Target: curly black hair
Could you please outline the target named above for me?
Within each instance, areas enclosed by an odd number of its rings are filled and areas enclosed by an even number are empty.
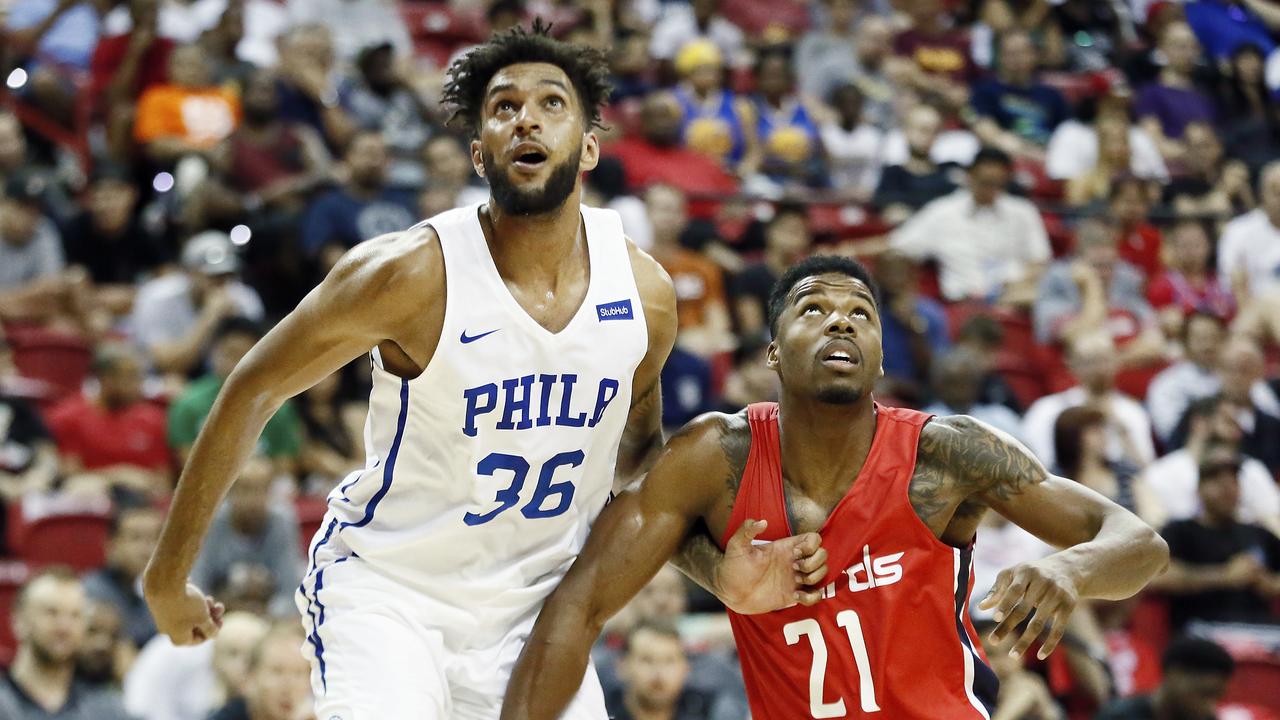
[[[790,266],[772,287],[767,306],[768,322],[772,337],[777,338],[780,317],[786,308],[787,300],[792,289],[803,279],[824,274],[842,274],[862,282],[870,290],[877,309],[880,304],[880,291],[867,268],[857,261],[843,256],[825,255],[813,255]]]
[[[557,41],[550,36],[550,25],[537,18],[530,29],[516,27],[495,36],[486,43],[465,54],[450,66],[443,96],[444,103],[453,107],[450,124],[464,128],[474,135],[478,133],[485,90],[493,76],[505,67],[520,63],[547,63],[559,67],[571,81],[590,127],[602,127],[601,112],[611,93],[610,74],[606,55],[594,48]]]

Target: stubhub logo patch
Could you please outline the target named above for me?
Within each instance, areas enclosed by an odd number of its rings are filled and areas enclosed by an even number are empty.
[[[630,299],[626,299],[609,303],[601,304],[596,306],[599,321],[620,320],[628,320],[633,319],[633,311],[632,304]]]

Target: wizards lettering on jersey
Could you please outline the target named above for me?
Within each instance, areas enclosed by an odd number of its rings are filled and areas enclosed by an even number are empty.
[[[619,393],[619,381],[609,378],[601,378],[594,390],[594,401],[574,403],[578,378],[576,374],[531,374],[490,383],[464,390],[466,410],[463,432],[467,437],[474,437],[478,434],[477,418],[493,412],[499,416],[494,427],[498,430],[526,430],[536,426],[593,427],[599,423],[606,409]],[[578,393],[579,398],[590,395],[590,391],[583,388]],[[590,405],[590,409],[581,409]]]
[[[838,579],[823,588],[822,599],[829,599],[835,597],[839,585],[847,583],[847,590],[855,593],[894,584],[903,578],[903,570],[900,561],[906,552],[900,552],[880,557],[874,557],[871,553],[869,545],[864,545],[863,554],[863,561],[856,564],[843,571]]]

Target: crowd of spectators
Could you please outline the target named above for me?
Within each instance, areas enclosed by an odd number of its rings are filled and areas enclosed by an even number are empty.
[[[812,253],[846,253],[868,262],[880,284],[885,373],[879,401],[977,417],[1025,442],[1049,468],[1111,498],[1163,531],[1174,561],[1139,601],[1095,604],[1078,612],[1062,650],[1047,662],[1012,662],[1002,648],[986,648],[1003,683],[998,718],[1173,718],[1170,708],[1211,708],[1225,699],[1237,662],[1209,637],[1247,623],[1279,659],[1280,510],[1280,8],[1261,0],[0,0],[0,489],[0,557],[23,563],[23,530],[41,506],[111,507],[103,564],[79,576],[62,568],[35,568],[12,600],[13,646],[1,647],[0,718],[294,720],[309,716],[307,671],[292,596],[305,562],[300,512],[364,462],[362,426],[370,377],[362,359],[288,403],[274,416],[211,530],[193,578],[229,607],[217,642],[183,649],[158,636],[137,588],[178,474],[220,387],[239,360],[352,246],[456,206],[484,201],[488,190],[472,170],[467,140],[438,102],[447,63],[492,32],[546,17],[557,37],[606,49],[614,77],[599,166],[586,180],[586,203],[618,210],[629,238],[661,262],[676,286],[679,336],[663,378],[664,423],[673,430],[698,414],[777,398],[776,380],[764,365],[768,287],[791,263]],[[668,567],[609,628],[595,655],[613,717],[743,720],[747,710],[723,611]],[[1000,569],[1054,550],[992,513],[976,538],[974,599],[981,598]],[[1274,693],[1271,708],[1236,706],[1239,717],[1280,717]]]

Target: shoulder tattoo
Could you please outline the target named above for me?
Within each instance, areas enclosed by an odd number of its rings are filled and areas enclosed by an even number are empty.
[[[935,512],[948,504],[966,501],[979,493],[1005,502],[1030,486],[1044,481],[1048,475],[1042,464],[1025,448],[1009,436],[967,416],[953,416],[934,419],[921,432],[916,474],[912,482],[912,503],[924,518],[927,511]]]

